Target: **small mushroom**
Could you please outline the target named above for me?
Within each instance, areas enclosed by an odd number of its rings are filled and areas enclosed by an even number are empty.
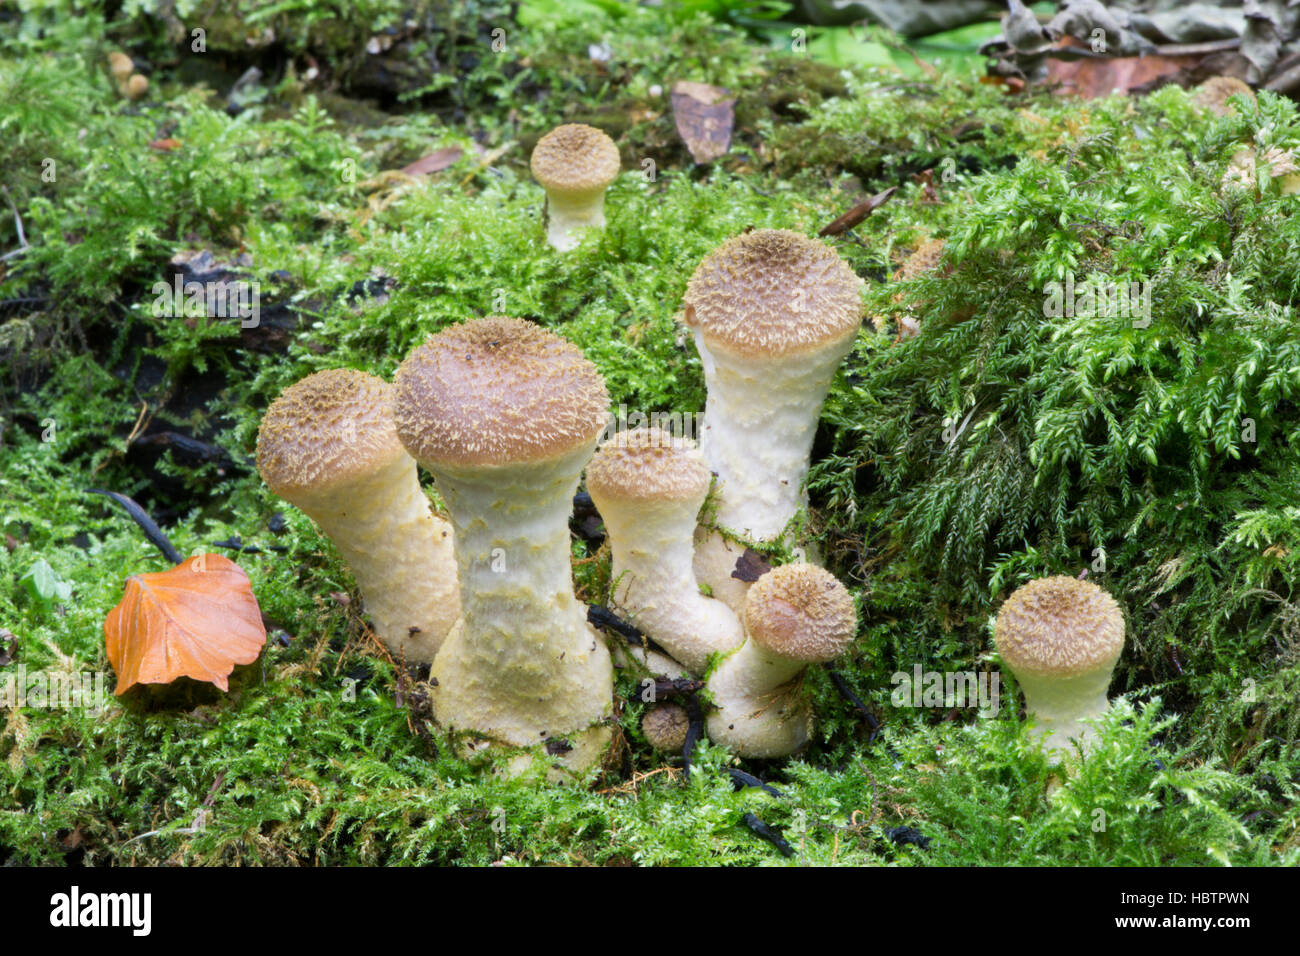
[[[569,518],[578,480],[607,421],[608,395],[599,372],[574,345],[527,321],[493,316],[445,328],[412,352],[396,373],[394,415],[398,435],[412,455],[432,473],[453,523],[463,615],[445,642],[432,668],[434,715],[444,727],[479,733],[500,744],[522,748],[557,740],[548,750],[569,770],[581,770],[598,760],[611,738],[613,675],[610,653],[574,595],[571,572]],[[513,771],[528,766],[526,755],[510,764]]]
[[[689,718],[685,709],[679,704],[668,702],[656,704],[648,708],[642,717],[641,727],[647,741],[655,750],[669,752],[680,752],[684,747],[689,727]]]
[[[700,594],[693,567],[693,535],[698,514],[710,487],[711,473],[693,442],[657,428],[639,428],[617,434],[598,449],[587,469],[587,488],[603,520],[612,552],[612,587],[614,603],[629,614],[634,624],[695,674],[704,673],[710,654],[735,650],[745,639],[739,619],[724,603]]]
[[[460,613],[450,524],[434,515],[419,484],[415,461],[405,451],[392,424],[392,385],[361,371],[341,369],[314,373],[286,389],[269,407],[259,428],[256,465],[268,488],[309,515],[338,549],[357,581],[377,635],[395,656],[411,662],[431,662]]]
[[[1036,724],[1035,732],[1048,752],[1058,760],[1069,750],[1069,741],[1076,740],[1084,753],[1097,734],[1084,720],[1105,714],[1109,706],[1107,691],[1114,667],[1124,646],[1124,619],[1114,598],[1097,585],[1068,576],[1054,576],[1031,581],[1014,592],[1001,606],[994,624],[994,642],[1002,660],[1013,673],[1025,695],[1027,711]]]
[[[811,447],[825,398],[835,371],[851,348],[863,320],[862,281],[828,245],[788,230],[758,230],[730,239],[704,259],[691,278],[684,299],[683,322],[692,330],[705,375],[707,400],[700,445],[704,458],[720,479],[716,525],[754,543],[777,540],[807,499],[804,487]],[[696,577],[739,614],[748,585],[731,575],[745,546],[725,540],[720,534],[702,532],[697,538]]]
[[[618,150],[612,139],[599,129],[583,124],[566,124],[553,129],[539,140],[532,154],[530,164],[533,175],[547,194],[547,238],[550,245],[561,251],[572,249],[580,243],[580,231],[587,228],[603,228],[605,224],[604,207],[605,192],[618,175],[621,164]]]
[[[827,570],[808,564],[788,564],[762,575],[749,591],[744,610],[747,643],[719,664],[706,685],[718,709],[707,718],[710,739],[745,757],[781,757],[795,752],[809,741],[814,723],[810,705],[798,695],[797,679],[810,663],[834,660],[845,651],[857,633],[857,614],[848,590]]]

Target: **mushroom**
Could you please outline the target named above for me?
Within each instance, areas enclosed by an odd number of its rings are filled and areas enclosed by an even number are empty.
[[[313,373],[285,390],[266,411],[257,434],[257,469],[272,492],[306,512],[336,546],[354,575],[377,635],[395,656],[414,663],[431,662],[460,613],[450,524],[433,515],[418,480],[415,462],[399,442],[392,420],[393,386],[374,376],[347,368]]]
[[[843,654],[857,632],[857,614],[847,589],[827,570],[811,564],[787,564],[762,575],[748,592],[744,613],[747,643],[720,663],[707,683],[717,710],[708,717],[709,738],[743,757],[776,757],[788,755],[803,747],[811,737],[813,721],[810,705],[799,697],[796,680],[810,663],[829,661]]]
[[[1232,96],[1242,94],[1253,103],[1256,99],[1254,92],[1250,85],[1236,77],[1220,75],[1211,77],[1201,84],[1192,98],[1193,104],[1200,109],[1208,111],[1220,116],[1235,115],[1236,109],[1229,101]]]
[[[1031,581],[1014,592],[1001,606],[995,621],[994,642],[1003,662],[1012,671],[1025,695],[1027,710],[1036,723],[1035,733],[1047,751],[1058,759],[1066,752],[1069,740],[1077,740],[1082,754],[1092,742],[1097,732],[1082,721],[1104,714],[1109,706],[1107,691],[1114,667],[1124,645],[1124,618],[1118,605],[1106,591],[1092,583],[1066,576],[1054,576]]]
[[[553,129],[539,140],[532,154],[530,164],[533,175],[547,193],[547,238],[550,245],[561,251],[572,249],[580,243],[580,230],[587,228],[603,228],[605,224],[604,203],[606,189],[617,178],[621,164],[618,150],[612,139],[599,129],[583,124],[566,124]]]
[[[705,420],[701,432],[701,452],[721,482],[715,525],[758,543],[778,539],[801,506],[807,503],[804,487],[811,447],[822,406],[835,371],[851,347],[864,317],[859,293],[863,283],[828,245],[788,230],[756,230],[731,239],[707,256],[692,275],[684,299],[683,322],[692,329],[707,385]],[[738,614],[748,585],[731,576],[743,549],[715,532],[697,535],[696,576]]]
[[[543,744],[568,770],[581,770],[599,759],[611,737],[612,665],[608,648],[586,621],[585,608],[575,598],[571,576],[569,519],[574,491],[607,420],[608,395],[601,375],[573,344],[521,319],[492,316],[448,327],[414,350],[396,372],[394,412],[397,433],[411,454],[432,473],[452,520],[463,616],[451,631],[434,664],[433,712],[439,723],[451,729],[476,732],[492,742],[517,747]],[[525,754],[510,764],[512,772],[528,766]]]
[[[689,726],[689,718],[686,711],[681,705],[671,702],[656,704],[647,709],[642,718],[641,727],[647,741],[655,750],[670,752],[679,752],[684,748]]]
[[[614,603],[630,615],[634,624],[695,674],[704,673],[711,653],[732,651],[743,643],[744,634],[738,617],[726,604],[700,594],[693,567],[693,535],[697,517],[711,485],[711,473],[693,442],[653,427],[620,432],[599,448],[587,469],[587,488],[603,520],[612,552],[612,591]]]

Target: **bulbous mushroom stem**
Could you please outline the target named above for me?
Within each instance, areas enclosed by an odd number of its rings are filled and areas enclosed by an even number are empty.
[[[460,612],[450,525],[433,514],[418,481],[416,465],[399,441],[392,420],[392,387],[381,379],[359,371],[342,369],[314,373],[286,389],[267,410],[258,433],[257,467],[270,489],[311,517],[340,552],[352,572],[377,635],[395,657],[414,663],[431,662]]]
[[[790,755],[806,745],[812,733],[813,723],[811,708],[798,693],[794,681],[806,668],[807,662],[790,660],[760,649],[752,641],[747,643],[721,663],[709,680],[708,687],[718,708],[708,716],[707,725],[710,739],[743,757],[776,757]]]
[[[738,616],[719,601],[700,594],[693,567],[695,522],[710,485],[711,474],[693,443],[656,428],[621,432],[600,448],[587,470],[587,488],[603,519],[612,555],[612,603],[627,613],[637,627],[695,674],[703,674],[711,654],[734,650],[745,640]]]
[[[375,633],[395,657],[414,663],[431,663],[461,613],[451,525],[431,513],[429,502],[419,484],[416,463],[406,455],[369,477],[368,481],[339,489],[331,496],[298,500],[297,505],[315,522],[336,547],[355,578]]]
[[[457,560],[464,617],[449,636],[433,667],[435,715],[443,725],[478,731],[515,746],[530,746],[562,737],[575,749],[565,756],[564,763],[601,751],[611,736],[611,728],[600,723],[611,715],[612,666],[606,645],[586,622],[585,610],[574,595],[571,573],[568,519],[580,472],[592,452],[589,445],[557,461],[501,466],[488,471],[439,465],[432,469],[455,530]]]
[[[1093,725],[1083,722],[1105,715],[1110,705],[1107,693],[1114,665],[1070,678],[1048,677],[1026,673],[1017,675],[1017,680],[1025,696],[1026,708],[1033,718],[1035,726],[1031,732],[1047,751],[1055,755],[1066,754],[1073,750],[1070,740],[1078,740],[1081,752],[1086,754],[1096,740],[1097,732]]]

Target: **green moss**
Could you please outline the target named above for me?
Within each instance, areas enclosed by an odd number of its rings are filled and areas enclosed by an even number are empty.
[[[1181,91],[1080,105],[1004,94],[962,77],[905,84],[873,70],[837,71],[761,48],[719,23],[626,5],[508,24],[510,55],[458,63],[454,84],[397,102],[361,104],[287,76],[237,117],[167,66],[150,78],[158,99],[124,104],[100,70],[108,25],[148,48],[166,39],[125,30],[148,6],[128,3],[110,25],[100,13],[54,23],[35,11],[1,34],[0,91],[19,108],[0,120],[0,153],[32,247],[0,279],[0,498],[10,546],[0,549],[0,624],[19,638],[12,669],[108,672],[101,628],[128,575],[165,566],[123,514],[88,487],[125,491],[150,508],[185,555],[236,536],[261,552],[238,554],[273,630],[263,658],[225,697],[187,709],[0,710],[0,842],[17,862],[760,864],[788,861],[742,826],[746,812],[784,830],[799,863],[1175,865],[1300,862],[1297,806],[1300,658],[1296,603],[1300,359],[1294,336],[1296,197],[1222,193],[1218,182],[1240,136],[1288,149],[1300,143],[1293,107],[1270,96],[1235,120],[1198,117]],[[266,492],[250,463],[260,414],[282,387],[318,368],[349,366],[387,375],[427,334],[471,316],[501,311],[534,319],[583,347],[628,412],[694,414],[705,404],[699,357],[674,320],[689,273],[709,249],[745,228],[788,227],[813,235],[861,196],[901,181],[899,193],[835,245],[870,285],[869,307],[887,331],[865,331],[830,396],[814,451],[809,522],[862,609],[862,636],[838,673],[886,725],[876,740],[820,668],[804,680],[821,718],[818,741],[800,760],[758,766],[787,796],[731,790],[726,753],[705,745],[690,780],[640,738],[638,702],[620,714],[619,766],[589,787],[504,781],[449,756],[412,674],[400,677],[369,640],[347,569],[310,521]],[[1086,568],[1125,605],[1130,638],[1097,754],[1048,796],[1051,772],[1025,744],[1009,686],[999,716],[893,707],[891,676],[902,670],[995,670],[986,625],[1000,598],[1031,576]],[[609,228],[562,257],[543,243],[543,194],[527,173],[528,140],[558,121],[616,116],[627,171],[609,192]],[[154,316],[150,289],[181,249],[249,257],[266,308],[289,305],[282,347],[228,320]],[[731,87],[739,96],[733,154],[709,170],[694,169],[676,139],[664,89],[684,77]],[[1078,278],[1157,279],[1150,327],[1093,317],[1044,317],[1044,285],[1070,271]],[[225,449],[221,461],[201,461],[127,440],[146,418]],[[898,284],[885,277],[926,236],[946,237],[952,271]],[[266,13],[309,51],[331,6],[310,3]],[[608,554],[574,543],[578,590],[598,602],[608,585]],[[382,174],[452,143],[466,154],[452,169],[413,180]],[[39,596],[21,582],[41,561],[71,595]],[[885,831],[905,824],[931,837],[930,850],[894,844]],[[909,305],[922,334],[895,344],[890,321]],[[0,213],[0,248],[18,245],[8,209]],[[618,691],[635,700],[638,674],[623,672]],[[933,166],[932,193],[906,175]],[[593,62],[588,44],[609,43],[612,60]],[[56,180],[40,177],[44,157],[57,159]]]

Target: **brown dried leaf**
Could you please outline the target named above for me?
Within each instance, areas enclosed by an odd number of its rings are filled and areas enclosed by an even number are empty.
[[[459,146],[454,145],[436,151],[418,160],[403,168],[401,172],[408,176],[428,175],[449,168],[464,155],[464,150]]]
[[[734,124],[734,112],[735,98],[728,95],[729,91],[707,84],[690,81],[678,81],[671,92],[671,101],[677,130],[696,163],[709,163],[728,152]]]

